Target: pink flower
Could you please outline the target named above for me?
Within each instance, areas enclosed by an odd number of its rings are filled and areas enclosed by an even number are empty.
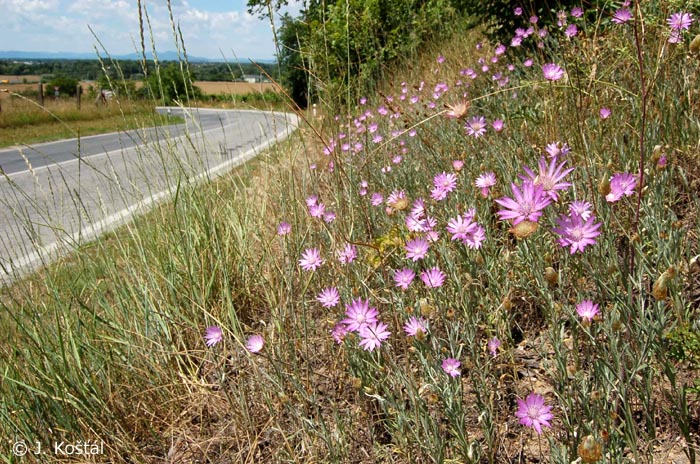
[[[396,287],[406,290],[411,284],[415,277],[415,272],[409,268],[405,268],[400,270],[395,271],[393,278],[395,282]]]
[[[466,122],[465,127],[468,134],[476,138],[480,137],[486,133],[486,129],[487,127],[485,118],[482,116],[473,116],[470,120]]]
[[[434,267],[426,271],[423,271],[420,275],[421,279],[426,286],[430,288],[437,288],[442,286],[445,280],[446,276],[438,267]]]
[[[302,257],[299,261],[300,266],[307,271],[313,271],[320,267],[324,262],[317,247],[304,250]]]
[[[635,175],[628,173],[620,173],[613,175],[610,181],[610,193],[606,195],[606,201],[612,203],[617,201],[623,197],[633,195],[637,182],[637,178]]]
[[[413,315],[404,325],[404,329],[405,333],[409,336],[416,336],[420,331],[423,335],[427,333],[427,321],[423,318],[418,318]]]
[[[592,212],[592,207],[590,203],[583,201],[572,201],[569,206],[569,210],[572,215],[574,214],[579,215],[582,219],[586,220],[591,216]]]
[[[691,25],[693,21],[692,13],[683,12],[673,14],[666,20],[672,30],[687,30]]]
[[[497,119],[493,121],[492,124],[493,129],[497,132],[501,132],[503,130],[504,126],[504,121],[500,119]]]
[[[325,213],[324,211],[323,218],[324,222],[329,223],[333,222],[336,218],[336,214],[334,212],[330,211],[326,211]]]
[[[277,234],[280,236],[284,236],[289,234],[290,232],[291,234],[291,226],[289,223],[285,222],[281,222],[278,226],[277,230]]]
[[[367,324],[360,327],[359,332],[361,339],[359,345],[363,347],[364,350],[371,351],[381,346],[382,342],[390,337],[390,333],[387,329],[389,325],[375,321]]]
[[[582,8],[578,7],[573,7],[570,13],[572,17],[577,18],[579,18],[583,16],[583,12]]]
[[[563,143],[559,141],[548,144],[545,148],[545,152],[546,151],[550,158],[556,158],[562,156],[566,156],[570,152],[570,148],[566,142]]]
[[[341,344],[346,336],[349,332],[347,326],[341,322],[338,322],[331,331],[331,335],[337,344]]]
[[[547,193],[553,201],[558,201],[558,196],[555,190],[565,190],[573,184],[562,180],[575,168],[570,168],[563,170],[566,160],[557,165],[557,158],[552,158],[548,166],[544,157],[541,157],[538,163],[539,172],[536,175],[528,166],[524,167],[526,174],[525,176],[521,175],[519,177],[524,180],[529,180],[535,185],[541,185],[545,193]]]
[[[623,24],[631,20],[633,16],[629,8],[623,7],[616,10],[612,17],[612,21],[617,24]]]
[[[405,248],[407,253],[406,255],[407,259],[412,259],[414,262],[418,260],[423,259],[426,255],[429,248],[428,242],[424,239],[420,238],[417,238],[406,243]]]
[[[488,349],[492,356],[496,356],[497,354],[498,348],[500,347],[501,343],[501,341],[496,337],[492,337],[494,338],[490,339],[487,345]]]
[[[492,188],[496,183],[497,181],[495,173],[491,172],[486,172],[477,177],[475,183],[476,187],[480,188],[481,195],[484,197],[488,197],[491,186]]]
[[[524,181],[521,188],[514,183],[511,186],[514,198],[504,197],[494,200],[500,205],[505,208],[496,213],[501,220],[512,220],[512,224],[516,225],[525,220],[533,222],[537,222],[542,213],[543,209],[550,204],[552,200],[550,196],[545,193],[542,185],[535,185],[530,181]]]
[[[460,366],[461,366],[461,362],[454,358],[446,358],[442,363],[442,369],[453,378],[457,377],[461,375]]]
[[[256,353],[262,350],[264,343],[264,338],[260,335],[251,335],[247,340],[246,345],[246,349],[252,353]]]
[[[566,37],[570,38],[575,37],[578,33],[577,25],[571,24],[566,28],[565,33]]]
[[[601,107],[599,111],[600,118],[604,120],[610,117],[611,113],[612,113],[610,108],[605,107]]]
[[[325,210],[325,205],[322,203],[317,203],[319,204],[314,203],[313,205],[309,205],[308,208],[310,216],[316,218],[320,218],[324,216]]]
[[[558,240],[559,244],[563,247],[571,246],[570,253],[583,252],[587,246],[596,244],[595,238],[602,233],[598,230],[602,223],[594,223],[596,217],[592,215],[586,220],[577,214],[572,213],[570,216],[562,216],[556,220],[558,227],[552,230],[561,236]]]
[[[356,259],[357,255],[357,250],[355,245],[350,244],[346,244],[344,248],[335,252],[339,262],[344,264],[347,263],[352,263]]]
[[[204,338],[207,346],[211,347],[217,344],[222,341],[223,337],[222,329],[217,326],[211,326],[206,328]]]
[[[378,313],[377,309],[369,306],[369,300],[363,300],[359,298],[346,305],[346,318],[341,321],[347,328],[350,331],[359,331],[361,327],[370,323],[376,322],[378,317]]]
[[[453,173],[449,173],[443,172],[434,177],[434,187],[431,193],[431,197],[437,201],[439,201],[445,198],[451,192],[456,188],[457,176]]]
[[[315,299],[320,302],[322,306],[327,308],[334,307],[339,303],[340,299],[338,291],[336,287],[330,287],[321,291]]]
[[[564,71],[561,67],[556,64],[552,63],[548,63],[543,65],[542,69],[544,78],[551,81],[556,81],[560,79],[564,76]]]
[[[460,160],[453,160],[453,168],[456,172],[460,172],[462,169],[464,165],[464,161]]]
[[[576,306],[576,310],[577,314],[581,317],[584,322],[591,322],[596,315],[599,314],[599,305],[595,304],[590,300],[583,300]]]
[[[552,406],[545,406],[544,399],[541,395],[534,393],[530,393],[524,401],[521,399],[517,399],[519,409],[515,414],[519,419],[520,423],[524,426],[534,428],[538,434],[542,434],[542,426],[551,428],[549,421],[554,417],[550,412]]]
[[[374,206],[378,206],[382,204],[384,200],[383,196],[379,193],[373,193],[370,200],[372,205]]]
[[[462,240],[466,239],[467,235],[472,234],[476,228],[478,224],[472,221],[473,215],[471,217],[467,216],[458,216],[449,220],[447,226],[447,231],[452,234],[451,240]]]

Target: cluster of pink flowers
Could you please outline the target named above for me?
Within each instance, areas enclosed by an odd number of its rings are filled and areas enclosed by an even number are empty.
[[[447,226],[447,231],[452,235],[451,240],[459,240],[470,248],[475,249],[480,248],[482,243],[485,239],[485,229],[474,220],[476,213],[475,209],[472,208],[462,215],[456,217],[449,220]]]
[[[210,326],[205,329],[204,338],[205,342],[208,347],[212,347],[223,341],[223,330],[218,326]],[[252,353],[257,353],[262,350],[264,344],[264,340],[262,336],[258,334],[253,334],[246,341],[245,346],[248,351]]]

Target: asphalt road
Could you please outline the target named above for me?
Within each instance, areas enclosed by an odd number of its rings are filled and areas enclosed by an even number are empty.
[[[155,204],[170,197],[179,182],[203,182],[223,173],[255,156],[266,147],[284,138],[296,128],[296,117],[288,114],[253,111],[200,109],[187,110],[158,108],[159,112],[168,112],[186,117],[183,124],[101,135],[0,150],[0,281],[6,284],[21,275],[49,262],[99,235],[128,221],[132,216],[146,211]]]

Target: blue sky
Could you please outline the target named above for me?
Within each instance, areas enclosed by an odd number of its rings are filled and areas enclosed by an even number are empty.
[[[0,50],[64,52],[93,52],[97,42],[87,26],[90,26],[107,51],[116,55],[134,52],[139,45],[138,11],[137,0],[0,0],[0,11],[3,17],[0,33]],[[270,22],[247,14],[245,0],[171,0],[174,20],[180,24],[188,54],[207,58],[272,59],[275,52]],[[167,0],[141,0],[149,15],[157,51],[175,50],[175,42],[167,8]],[[300,10],[301,0],[292,0],[288,9],[293,15]],[[146,36],[146,46],[149,50],[151,38]]]

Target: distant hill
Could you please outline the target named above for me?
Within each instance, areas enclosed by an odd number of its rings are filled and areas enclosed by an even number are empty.
[[[92,60],[97,59],[97,55],[93,52],[89,53],[60,52],[45,52],[8,51],[0,50],[0,59],[29,60],[59,60],[63,59],[82,60]],[[180,60],[176,51],[157,52],[159,61],[175,61]],[[111,58],[119,60],[138,60],[142,59],[142,55],[135,53],[131,53],[120,55],[111,55]],[[189,62],[224,62],[222,58],[216,59],[188,55]],[[261,63],[275,63],[275,60],[269,59],[254,59],[252,60]],[[231,63],[236,62],[248,63],[248,59],[230,60]],[[149,52],[145,55],[149,61],[153,59],[153,54]]]

